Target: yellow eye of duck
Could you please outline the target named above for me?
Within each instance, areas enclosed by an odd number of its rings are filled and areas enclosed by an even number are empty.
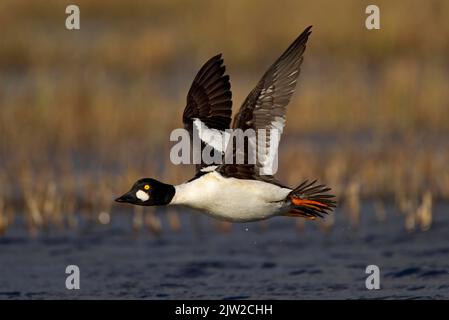
[[[149,190],[150,188],[150,187],[147,183],[144,187],[144,190]]]

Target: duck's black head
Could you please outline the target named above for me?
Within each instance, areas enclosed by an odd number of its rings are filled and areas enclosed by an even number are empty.
[[[128,192],[123,195],[114,201],[133,204],[137,205],[148,206],[156,206],[165,205],[169,204],[173,197],[175,193],[175,189],[173,185],[163,183],[154,179],[149,178],[145,178],[137,181]]]

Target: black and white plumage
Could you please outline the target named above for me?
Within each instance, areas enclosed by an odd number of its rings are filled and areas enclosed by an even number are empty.
[[[183,123],[185,128],[189,131],[191,139],[198,131],[194,130],[196,123],[201,123],[210,129],[215,129],[221,132],[230,127],[232,111],[232,94],[230,88],[229,76],[225,74],[225,67],[220,54],[213,57],[203,65],[194,79],[187,96],[187,103],[183,115]],[[197,166],[197,171],[208,165],[202,162]],[[202,151],[207,143],[202,141]],[[216,150],[221,153],[223,150]]]
[[[184,126],[190,133],[191,137],[200,131],[201,149],[208,148],[220,153],[222,160],[230,153],[234,163],[207,164],[201,161],[193,178],[185,183],[175,186],[147,178],[137,181],[128,193],[117,199],[118,202],[125,202],[140,205],[183,205],[200,210],[215,218],[233,222],[256,221],[279,215],[288,216],[297,216],[314,219],[332,211],[336,203],[328,192],[331,188],[306,181],[293,189],[283,185],[271,174],[264,174],[263,170],[270,159],[264,151],[272,144],[278,144],[285,124],[286,108],[295,89],[307,41],[311,33],[311,27],[307,27],[266,72],[248,96],[233,121],[233,129],[241,129],[266,130],[266,138],[259,140],[257,135],[247,140],[247,148],[239,149],[232,143],[218,143],[223,136],[226,140],[228,134],[225,130],[230,128],[232,111],[232,96],[229,76],[225,74],[225,68],[221,55],[213,56],[198,72],[187,95],[187,103],[183,115]],[[248,163],[250,147],[258,154],[255,163]],[[234,161],[241,156],[246,162],[239,164]]]
[[[307,40],[311,32],[311,25],[303,32],[275,62],[268,70],[248,96],[234,119],[233,127],[244,130],[251,129],[257,130],[266,128],[267,136],[265,140],[256,142],[257,150],[263,143],[268,149],[271,138],[269,129],[277,129],[281,134],[285,124],[286,107],[294,91],[300,71],[300,67],[302,62]],[[218,169],[224,176],[233,176],[245,179],[258,179],[274,181],[274,177],[269,175],[260,176],[259,172],[263,165],[263,161],[267,155],[257,152],[257,161],[255,165],[223,165]],[[233,149],[234,153],[247,151],[249,149],[239,150]]]

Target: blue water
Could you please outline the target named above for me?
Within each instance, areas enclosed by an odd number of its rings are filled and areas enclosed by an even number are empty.
[[[369,298],[382,299],[438,299],[449,298],[449,228],[448,205],[435,204],[433,226],[429,231],[408,233],[403,228],[403,217],[387,206],[387,221],[382,223],[376,221],[372,206],[368,204],[363,207],[360,227],[354,231],[341,210],[337,210],[335,225],[329,234],[322,233],[315,222],[307,222],[304,231],[297,231],[294,218],[274,218],[265,225],[254,223],[233,225],[231,232],[220,232],[212,220],[189,212],[181,212],[182,231],[177,232],[169,230],[163,211],[158,213],[163,222],[164,231],[158,238],[145,230],[137,234],[131,230],[131,213],[115,207],[112,216],[112,223],[106,226],[84,223],[76,230],[68,231],[50,230],[33,238],[28,236],[20,221],[0,239],[0,299],[90,298],[167,299],[349,299]],[[365,267],[372,264],[380,268],[380,290],[367,290],[365,286]],[[80,290],[67,290],[65,269],[68,264],[78,265],[81,275]]]

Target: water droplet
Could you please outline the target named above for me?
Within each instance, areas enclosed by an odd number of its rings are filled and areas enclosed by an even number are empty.
[[[101,212],[100,213],[98,217],[99,222],[102,224],[109,224],[110,222],[110,214],[107,212],[103,212],[105,211]]]

